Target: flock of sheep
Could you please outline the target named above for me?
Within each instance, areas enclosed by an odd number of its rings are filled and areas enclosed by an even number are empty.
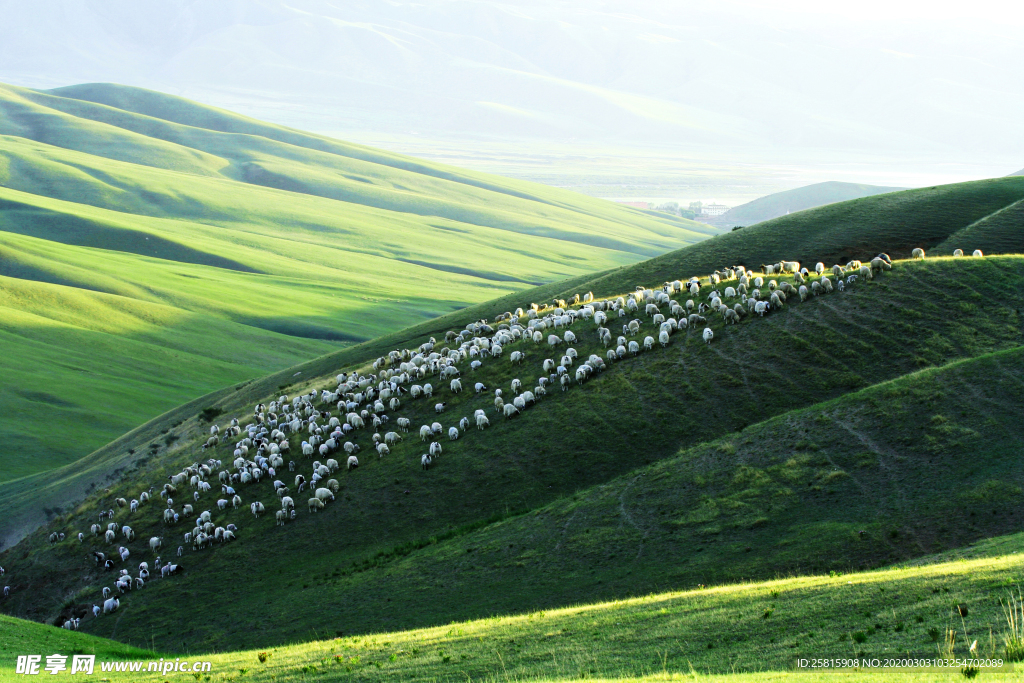
[[[372,373],[339,373],[334,387],[256,405],[250,421],[243,426],[234,418],[223,428],[213,425],[201,451],[219,449],[223,441],[234,442],[229,467],[215,457],[191,464],[133,499],[115,498],[114,507],[100,512],[98,522],[76,536],[79,543],[99,537],[110,547],[122,539],[115,552],[91,551],[95,565],[115,574],[114,586],[102,588],[102,605],[92,605],[94,617],[118,610],[122,594],[145,587],[150,578],[149,562],[141,562],[135,577],[126,568],[135,534],[130,525],[113,521],[116,516],[139,514],[159,496],[160,518],[168,533],[183,523],[191,524],[175,552],[177,556],[236,540],[237,525],[214,519],[245,506],[240,491],[255,499],[255,488],[265,479],[280,502],[274,519],[280,527],[297,518],[295,497],[308,491],[307,510],[313,515],[335,500],[341,486],[335,474],[341,470],[340,457],[349,471],[359,468],[357,435],[366,433],[379,459],[390,455],[412,429],[411,419],[398,415],[407,401],[437,401],[432,408],[437,417],[448,412],[448,402],[436,400],[447,391],[452,398],[466,391],[493,396],[494,415],[508,420],[523,413],[557,387],[562,391],[583,384],[610,364],[671,343],[673,335],[693,329],[710,345],[715,337],[706,317],[717,314],[726,326],[746,317],[761,317],[785,307],[789,301],[843,291],[860,279],[869,280],[893,266],[888,255],[882,253],[866,264],[858,261],[826,268],[822,262],[809,269],[794,260],[762,265],[758,274],[739,266],[718,270],[706,277],[666,282],[656,290],[640,287],[627,295],[598,300],[589,294],[505,313],[490,323],[480,320],[445,335],[443,348],[432,338],[415,349],[394,350],[372,362]],[[552,353],[540,363],[542,372],[531,388],[515,377],[509,382],[509,394],[462,377],[507,354],[512,368],[525,365],[530,343]],[[472,429],[485,430],[491,425],[486,409],[481,408],[446,429],[438,420],[418,427],[418,436],[426,451],[418,458],[423,469],[429,468],[443,453],[442,437],[455,441]],[[575,348],[589,334],[607,350],[583,360]],[[163,578],[183,571],[182,565],[162,562],[158,555],[153,565]],[[248,509],[256,519],[268,513],[263,502],[251,499]],[[315,459],[305,471],[291,456],[293,439],[303,459]],[[164,536],[152,536],[147,546],[154,555],[162,550]],[[56,531],[48,537],[51,544],[62,543],[66,536]],[[62,627],[77,630],[79,620],[71,618]],[[913,258],[925,257],[923,249],[914,249]],[[621,324],[621,334],[612,333],[613,326]],[[9,596],[12,587],[4,585],[3,596]],[[388,430],[393,416],[396,429]]]

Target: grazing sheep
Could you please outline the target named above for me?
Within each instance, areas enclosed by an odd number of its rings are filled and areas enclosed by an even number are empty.
[[[668,330],[662,330],[659,334],[659,342],[662,347],[667,347],[670,342],[670,336]]]
[[[103,606],[103,614],[107,614],[115,612],[119,607],[119,599],[113,597],[104,601]]]
[[[347,470],[352,470],[358,468],[359,464],[358,458],[352,454],[347,460]]]
[[[308,498],[308,508],[310,513],[315,513],[320,510],[324,509],[325,505],[324,505],[323,501],[316,497]]]
[[[439,414],[444,412],[446,408],[446,403],[442,402],[435,404],[434,408],[436,413]]]
[[[983,257],[983,253],[982,250],[974,250],[972,256],[975,257]]]
[[[714,336],[713,332],[710,327],[706,327],[703,331],[702,335],[703,339],[709,346]]]
[[[390,454],[390,450],[386,443],[381,443],[377,445],[377,450],[379,457],[382,457]]]
[[[419,431],[421,441],[425,441],[429,440],[432,436],[432,431],[430,425],[422,425]]]
[[[512,404],[506,404],[503,409],[504,415],[506,419],[510,419],[519,412],[517,408]]]
[[[458,379],[453,379],[450,383],[450,389],[453,393],[457,394],[461,392],[462,388],[461,381]]]
[[[404,432],[408,433],[411,425],[411,419],[402,417],[397,419],[397,426]]]
[[[258,519],[261,515],[265,513],[265,507],[261,502],[257,501],[252,503],[250,507],[252,515]]]
[[[450,427],[448,431],[449,438],[452,442],[459,438],[459,429],[456,427]]]
[[[645,350],[651,350],[655,344],[655,340],[653,336],[646,336],[643,341],[643,345]]]
[[[476,426],[478,430],[482,430],[489,426],[489,421],[487,417],[482,412],[475,415],[475,420]]]
[[[925,251],[921,248],[914,248],[912,252],[912,258],[917,259],[925,259]]]
[[[428,469],[432,463],[432,458],[427,454],[423,454],[421,457],[421,467],[424,471]]]

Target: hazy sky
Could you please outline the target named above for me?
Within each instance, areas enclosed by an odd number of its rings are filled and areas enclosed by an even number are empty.
[[[800,168],[829,179],[848,171],[852,180],[893,184],[919,184],[1006,174],[1024,166],[1024,39],[1024,3],[863,1],[856,3],[755,0],[718,2],[421,0],[417,1],[237,0],[0,0],[5,39],[0,44],[0,81],[43,88],[86,81],[112,81],[168,91],[295,126],[357,139],[423,140],[483,149],[637,150],[656,149],[726,167],[769,166]]]

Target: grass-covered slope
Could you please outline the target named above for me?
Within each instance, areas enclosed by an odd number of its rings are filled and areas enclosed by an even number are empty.
[[[575,289],[603,294],[631,289],[636,285],[675,279],[679,273],[707,273],[727,265],[743,265],[754,268],[782,260],[796,260],[811,268],[817,260],[827,264],[871,257],[881,252],[889,253],[892,258],[910,258],[913,248],[922,247],[932,256],[950,256],[956,247],[969,254],[979,248],[987,254],[1024,252],[1024,225],[1018,219],[999,222],[996,229],[974,233],[960,245],[943,244],[955,234],[988,217],[998,221],[999,213],[1024,198],[1024,176],[961,183],[890,193],[838,203],[785,216],[721,235],[692,246],[590,278],[584,278],[571,283]],[[570,293],[573,288],[560,288],[559,294]]]
[[[969,257],[976,248],[986,253],[1024,253],[1024,200],[1020,200],[994,213],[987,216],[952,234],[942,243],[933,249],[933,253],[943,255],[952,254],[955,249],[962,249]]]
[[[0,482],[51,468],[81,457],[165,410],[210,391],[518,289],[636,261],[699,240],[711,232],[697,223],[651,217],[610,203],[546,187],[468,172],[275,126],[163,94],[111,85],[87,85],[42,92],[0,84],[0,244],[5,372],[0,377],[0,413],[16,417],[0,424],[0,440],[39,455],[16,462],[0,459]],[[56,439],[43,427],[57,418],[76,439]],[[58,403],[46,398],[42,385],[62,386]]]
[[[690,448],[750,426],[914,371],[1021,346],[1024,263],[1018,256],[897,263],[892,272],[844,292],[788,305],[779,313],[724,328],[714,319],[715,343],[706,346],[695,333],[675,335],[671,345],[616,364],[586,385],[550,395],[517,419],[505,423],[494,415],[490,397],[438,389],[435,401],[402,401],[414,426],[437,419],[432,403],[447,400],[446,427],[480,406],[492,415],[492,428],[444,444],[445,454],[431,471],[421,472],[418,459],[424,448],[413,432],[383,460],[367,455],[369,433],[356,435],[364,447],[363,468],[339,477],[344,484],[338,501],[316,516],[300,511],[299,519],[281,530],[270,517],[255,522],[245,509],[218,514],[218,523],[238,523],[239,542],[183,557],[188,573],[135,595],[119,620],[157,639],[174,639],[182,606],[205,594],[234,605],[229,615],[211,614],[189,634],[189,643],[232,647],[249,636],[275,642],[300,635],[314,617],[273,624],[259,617],[267,610],[281,611],[301,596],[316,594],[318,603],[339,606],[343,630],[391,629],[490,612],[502,598],[474,578],[474,570],[422,574],[424,581],[404,583],[405,566],[372,559],[423,561],[450,546],[416,551],[431,539],[462,535],[501,517],[550,505],[549,517],[576,494],[600,498],[598,486],[623,487],[641,468],[671,458],[745,457],[768,478],[773,493],[788,474],[822,484],[795,497],[772,523],[771,504],[752,499],[750,514],[690,519],[682,500],[671,520],[689,534],[721,523],[722,556],[754,544],[744,534],[778,535],[799,508],[862,476],[883,482],[882,458],[859,471],[850,463],[872,449],[835,424],[825,423],[845,446],[834,453],[852,480],[833,479],[820,451],[833,445],[821,434],[799,447],[795,436],[774,449],[744,445],[745,433],[723,451]],[[193,444],[164,450],[153,432],[154,452],[118,457],[120,480],[0,557],[13,576],[29,577],[7,604],[14,613],[38,619],[53,618],[55,605],[91,601],[106,577],[87,571],[86,549],[71,541],[49,549],[44,536],[55,528],[74,534],[119,495],[132,496],[201,456]],[[519,536],[507,566],[479,568],[481,580],[513,580],[525,592],[516,604],[550,604],[579,598],[547,580],[549,566],[518,555],[552,537]],[[657,587],[713,581],[699,562],[669,571],[654,561],[637,565],[638,578],[583,576],[581,589],[621,594],[640,580]],[[802,539],[794,529],[796,546],[765,563],[737,564],[739,576],[815,566],[819,551],[830,550],[827,533]],[[492,360],[467,380],[507,389],[513,375],[532,387],[547,350],[526,344],[527,364],[514,370],[505,358]],[[329,383],[280,377],[278,386],[247,385],[219,405],[244,418],[256,401]],[[934,528],[919,547],[905,540],[850,546],[841,564],[870,564],[929,551]],[[140,539],[162,534],[173,549],[185,527],[165,527],[156,505],[130,518]],[[207,428],[194,417],[201,406],[194,404],[168,434],[188,442]],[[984,518],[950,532],[958,540],[1002,529],[1003,518]],[[257,499],[276,510],[279,502],[266,483],[243,490],[245,504]],[[880,533],[867,519],[836,521],[826,516],[823,527]],[[582,323],[575,327],[581,356],[603,351]],[[734,493],[726,480],[710,479],[703,484],[724,507]],[[840,408],[837,418],[858,431],[859,408]],[[982,431],[986,440],[1007,421],[1001,413],[988,412],[995,425]],[[933,518],[911,511],[907,523],[933,524]],[[695,486],[692,473],[682,468],[678,486]],[[775,461],[795,457],[792,473]],[[460,598],[449,601],[436,595],[449,589]],[[252,590],[262,595],[258,605],[244,598]],[[101,620],[86,627],[101,632],[109,626]],[[348,366],[337,364],[319,371],[332,374]],[[940,448],[952,454],[959,445],[945,442]],[[973,413],[964,428],[979,429]],[[809,413],[792,417],[815,425]],[[865,498],[860,511],[880,502]],[[230,460],[230,445],[216,456]],[[626,535],[624,545],[634,548],[636,539]],[[244,567],[246,582],[232,579]],[[934,504],[926,495],[914,504]],[[570,523],[565,538],[576,539]]]
[[[733,208],[722,215],[708,220],[711,224],[722,227],[747,226],[789,214],[830,204],[885,193],[899,191],[906,188],[889,187],[834,181],[828,181],[772,194]]]
[[[1024,563],[1024,538],[1018,534],[984,541],[956,553],[929,557],[917,564],[832,576],[821,575],[655,593],[622,600],[565,606],[517,615],[501,615],[416,630],[352,634],[333,630],[325,617],[307,642],[274,648],[251,645],[237,651],[198,655],[171,643],[161,657],[211,661],[211,679],[223,676],[242,681],[365,680],[513,680],[524,681],[615,680],[706,680],[721,683],[749,683],[784,680],[811,683],[836,680],[836,672],[788,672],[798,657],[939,657],[947,629],[956,631],[953,655],[965,658],[968,644],[977,638],[979,656],[1002,658],[1008,631],[1002,608],[1017,592]],[[96,652],[98,663],[122,659],[147,662],[155,655],[131,650],[120,643],[0,616],[0,680],[14,679],[14,655],[30,652]],[[947,673],[897,673],[891,670],[861,671],[848,675],[859,681],[925,681],[961,679],[958,667]],[[1016,674],[982,672],[981,680],[1016,680]],[[104,674],[111,681],[136,680],[138,675]],[[962,606],[967,616],[962,621],[955,609]]]

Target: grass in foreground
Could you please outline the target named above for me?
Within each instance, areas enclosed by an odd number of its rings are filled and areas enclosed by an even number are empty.
[[[623,600],[555,609],[516,616],[501,616],[409,631],[352,636],[310,628],[310,643],[206,655],[194,651],[164,652],[161,656],[212,660],[211,681],[414,680],[556,681],[586,679],[699,680],[710,674],[742,674],[713,681],[834,680],[834,675],[786,674],[798,657],[938,657],[948,630],[957,631],[955,654],[966,656],[965,642],[977,639],[980,656],[1002,657],[1007,628],[1002,605],[1021,583],[1024,566],[1024,534],[978,543],[969,551],[974,557],[841,575],[799,577],[651,595]],[[76,648],[116,657],[120,644],[7,618],[0,621],[0,641],[14,644],[3,650],[0,677],[13,679],[11,655],[19,650],[71,653]],[[956,680],[959,673],[902,675],[898,680]],[[889,672],[879,675],[859,673],[850,680],[894,680]],[[1019,675],[982,674],[982,680],[1019,680]],[[268,621],[292,619],[289,613],[267,613]]]

